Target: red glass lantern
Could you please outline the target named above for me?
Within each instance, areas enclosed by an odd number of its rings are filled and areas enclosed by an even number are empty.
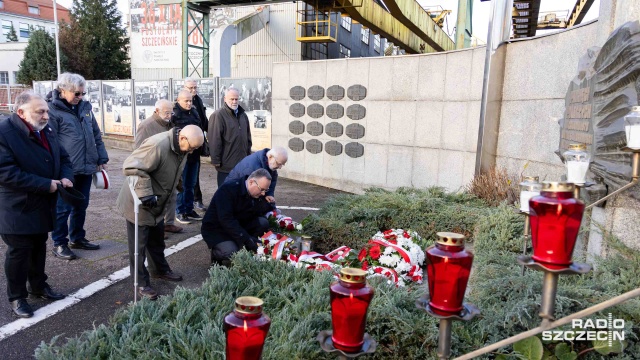
[[[365,327],[368,308],[374,294],[374,290],[366,284],[366,271],[354,268],[343,268],[340,273],[339,277],[339,281],[331,284],[330,289],[331,308],[333,332],[332,339],[334,347],[348,353],[355,353],[360,351],[364,342]]]
[[[572,255],[580,226],[585,206],[581,201],[574,198],[574,184],[565,182],[544,182],[540,195],[532,198],[530,202],[530,217],[532,233],[533,253],[533,259],[550,269],[561,269],[569,267],[572,263]]]
[[[427,272],[430,298],[429,306],[434,313],[445,316],[450,315],[459,315],[463,309],[463,302],[473,260],[474,254],[464,249],[464,235],[447,232],[437,232],[438,239],[437,243],[426,249]]]
[[[268,316],[262,313],[263,302],[260,298],[246,296],[236,299],[234,311],[226,316],[224,320],[224,330],[226,334],[226,360],[260,360],[262,353],[264,344],[271,322]]]

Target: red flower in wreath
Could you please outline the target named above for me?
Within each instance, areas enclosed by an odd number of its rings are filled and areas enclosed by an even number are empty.
[[[282,219],[279,223],[279,225],[281,228],[285,228],[286,226],[286,222],[283,220]]]
[[[403,237],[407,238],[408,239],[412,237],[407,233],[409,232],[405,231],[403,233]]]
[[[374,273],[379,274],[383,273],[382,272],[382,268],[378,267],[374,269]]]
[[[374,245],[376,246],[371,247],[369,251],[369,255],[375,260],[379,259],[381,255],[381,249],[379,245]]]
[[[291,231],[293,231],[295,229],[293,224],[289,224],[286,226],[286,230]]]
[[[363,261],[367,255],[367,249],[365,248],[363,248],[358,255],[358,259],[359,261]]]
[[[279,240],[283,237],[283,235],[278,233],[277,235],[276,233],[276,237],[278,241]]]
[[[361,269],[366,271],[369,267],[369,265],[367,261],[365,260],[362,264],[362,265]]]

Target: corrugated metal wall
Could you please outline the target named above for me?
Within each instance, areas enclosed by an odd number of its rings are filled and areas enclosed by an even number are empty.
[[[296,39],[296,21],[298,17],[295,3],[282,3],[269,6],[270,10],[270,20],[265,28],[235,46],[235,57],[232,61],[231,77],[272,77],[272,66],[274,62],[301,61],[301,44]],[[239,7],[237,15],[240,18],[253,12],[259,6]]]

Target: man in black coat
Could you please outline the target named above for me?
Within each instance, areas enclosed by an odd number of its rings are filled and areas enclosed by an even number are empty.
[[[33,317],[33,311],[27,301],[28,294],[52,300],[62,299],[66,296],[54,292],[46,281],[45,266],[47,233],[53,230],[56,217],[57,186],[72,187],[73,172],[68,153],[60,145],[56,134],[48,125],[48,107],[43,98],[31,92],[23,92],[15,100],[16,113],[7,119],[0,120],[0,236],[8,247],[5,262],[5,272],[7,280],[7,293],[15,315],[22,317]],[[29,291],[26,286],[27,280],[31,286]]]
[[[184,89],[190,92],[193,96],[192,105],[196,112],[200,120],[200,125],[202,132],[208,132],[208,119],[206,115],[206,108],[202,100],[198,94],[198,84],[196,80],[191,78],[186,78],[184,81]],[[206,211],[207,207],[203,203],[203,198],[200,186],[199,176],[200,172],[200,167],[198,167],[196,182],[194,189],[194,207],[198,209]],[[205,143],[199,150],[201,156],[208,157],[209,155],[209,147],[205,136]]]
[[[243,247],[251,251],[256,251],[261,236],[269,229],[269,221],[264,217],[266,204],[265,195],[271,183],[271,177],[268,171],[262,168],[255,171],[242,180],[225,182],[216,192],[204,217],[201,232],[204,240],[211,250],[211,262],[229,266],[231,256]]]
[[[194,194],[195,186],[200,164],[200,149],[195,149],[188,157],[183,171],[182,184],[183,190],[178,193],[176,207],[176,220],[183,224],[189,224],[193,221],[201,221],[202,217],[194,209]],[[181,90],[178,95],[176,104],[174,107],[171,121],[175,127],[181,129],[188,125],[195,125],[200,127],[200,120],[195,109],[192,105],[192,94],[186,90]]]

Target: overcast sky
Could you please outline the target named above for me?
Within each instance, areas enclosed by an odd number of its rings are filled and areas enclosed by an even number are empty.
[[[480,0],[474,0],[473,15],[473,35],[478,38],[484,43],[488,32],[488,24],[491,11],[492,1],[481,2]],[[424,7],[431,7],[435,9],[438,5],[447,10],[452,10],[451,14],[447,16],[443,29],[453,38],[454,30],[456,24],[458,0],[417,0]],[[577,0],[541,0],[540,13],[552,11],[556,12],[558,17],[566,16],[572,9]],[[600,0],[595,0],[589,11],[582,22],[584,22],[598,17],[600,4]],[[128,0],[117,0],[120,11],[125,15],[128,11]],[[58,3],[66,7],[70,8],[72,4],[72,0],[57,0]],[[549,31],[537,31],[538,35]]]

